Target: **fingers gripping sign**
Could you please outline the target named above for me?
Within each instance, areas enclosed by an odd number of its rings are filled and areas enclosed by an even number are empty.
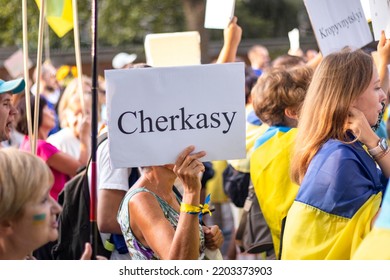
[[[207,154],[203,151],[191,154],[195,150],[195,146],[188,146],[184,151],[180,153],[177,159],[173,170],[178,177],[183,183],[184,186],[192,190],[200,190],[201,184],[199,174],[200,172],[204,172],[205,169],[203,163],[199,160]]]

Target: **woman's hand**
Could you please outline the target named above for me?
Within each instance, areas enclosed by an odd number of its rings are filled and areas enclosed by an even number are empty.
[[[227,27],[225,28],[223,33],[224,37],[224,43],[217,60],[217,63],[220,63],[235,62],[237,50],[239,45],[241,41],[242,33],[242,29],[237,23],[237,17],[233,17],[231,21]]]
[[[86,244],[85,242],[85,248],[83,253],[80,259],[81,260],[91,260],[92,254],[92,249],[91,244],[87,242]],[[108,259],[102,256],[98,255],[96,257],[97,260],[106,260]]]
[[[217,225],[210,226],[212,227],[203,226],[203,230],[205,235],[205,244],[208,249],[213,250],[217,249],[221,247],[224,240],[224,238],[220,229]]]
[[[237,48],[241,40],[242,32],[242,28],[237,24],[237,20],[238,20],[236,16],[234,16],[228,26],[224,30],[224,41],[225,45],[229,45]]]
[[[191,153],[195,150],[195,146],[188,146],[184,151],[180,153],[175,163],[173,170],[180,180],[182,181],[185,191],[190,192],[199,192],[201,188],[201,183],[199,173],[205,171],[204,165],[199,159],[205,156],[206,153],[203,151],[192,154]]]
[[[387,99],[386,100],[386,105],[389,104],[389,75],[388,66],[390,63],[390,39],[386,39],[385,32],[382,30],[380,39],[378,43],[377,49],[379,54],[379,61],[376,61],[377,65],[376,65],[378,70],[379,76],[381,82],[381,86],[386,95]]]
[[[81,118],[81,120],[79,128],[79,137],[81,142],[89,146],[90,142],[91,135],[91,117],[87,115]]]
[[[384,31],[382,29],[380,40],[378,41],[377,50],[379,54],[380,58],[380,62],[378,63],[381,63],[387,66],[389,63],[390,65],[390,39],[386,39],[386,36]]]
[[[357,108],[351,107],[349,111],[347,126],[347,129],[349,129],[359,141],[366,145],[370,149],[376,147],[378,143],[379,138],[371,128],[365,115],[359,110]]]

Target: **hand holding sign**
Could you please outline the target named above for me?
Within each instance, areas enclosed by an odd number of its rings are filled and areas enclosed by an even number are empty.
[[[237,17],[233,17],[227,28],[224,29],[224,43],[223,48],[222,48],[217,60],[217,63],[220,63],[235,62],[237,50],[240,43],[242,34],[242,30],[241,28],[237,23]]]
[[[381,83],[382,90],[386,93],[388,92],[389,88],[389,75],[390,53],[390,39],[386,39],[384,31],[381,32],[381,37],[378,43],[377,50],[377,54],[375,59],[374,53],[372,53],[374,60],[378,70],[379,76]]]
[[[189,145],[194,145],[198,151],[203,150],[208,153],[202,160],[206,161],[243,158],[245,154],[245,94],[244,63],[228,63],[180,67],[168,67],[122,70],[105,70],[106,82],[110,158],[113,168],[158,165],[174,163],[177,155]]]

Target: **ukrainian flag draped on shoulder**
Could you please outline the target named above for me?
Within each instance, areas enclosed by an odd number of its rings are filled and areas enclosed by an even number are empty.
[[[251,179],[254,186],[255,192],[264,216],[272,235],[276,257],[279,256],[280,238],[282,221],[286,216],[289,209],[294,200],[298,190],[298,186],[290,180],[290,169],[291,153],[295,141],[297,128],[281,127],[272,126],[255,142],[255,149],[250,160],[250,169]]]
[[[73,29],[73,17],[72,4],[72,0],[45,0],[46,10],[46,19],[49,25],[52,29],[57,35],[57,36],[61,38],[68,32]],[[41,1],[39,0],[34,0],[40,10],[40,5]]]
[[[313,259],[322,260],[331,259],[336,260],[351,259],[365,236],[369,233],[372,221],[380,206],[382,198],[382,192],[384,188],[380,179],[381,174],[374,161],[359,142],[349,144],[332,139],[325,143],[313,158],[302,182],[295,200],[288,213],[284,232],[283,241],[282,259]]]
[[[389,185],[388,185],[382,204],[381,210],[372,230],[364,239],[362,243],[357,250],[352,259],[381,260],[390,260],[390,194]]]

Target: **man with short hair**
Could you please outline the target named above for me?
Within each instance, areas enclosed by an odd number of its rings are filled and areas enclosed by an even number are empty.
[[[17,79],[8,81],[4,81],[0,79],[0,142],[3,141],[9,140],[13,122],[17,112],[16,108],[12,105],[12,94],[20,93],[24,90],[25,84],[24,79],[20,78],[21,79]]]

